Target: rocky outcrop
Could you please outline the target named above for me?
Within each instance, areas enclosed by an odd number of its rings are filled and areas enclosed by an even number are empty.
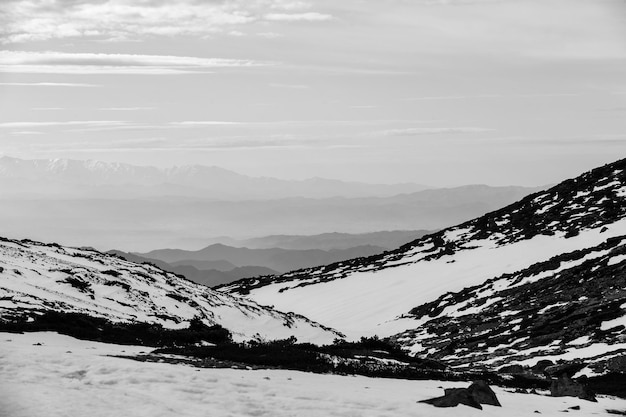
[[[559,364],[546,367],[543,373],[547,376],[553,378],[550,388],[551,395],[555,397],[570,396],[577,397],[584,400],[596,402],[595,395],[581,379],[576,380],[572,379],[576,373],[585,367],[585,364],[581,362],[572,362],[574,363]]]
[[[491,405],[500,407],[501,405],[496,395],[486,382],[482,381],[475,381],[467,388],[450,388],[444,390],[444,396],[420,401],[424,403],[430,404],[436,407],[455,407],[461,404],[482,410],[482,404]]]

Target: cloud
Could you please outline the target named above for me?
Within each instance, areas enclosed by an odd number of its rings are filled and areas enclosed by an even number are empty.
[[[43,132],[37,131],[11,131],[13,132],[9,132],[9,134],[14,135],[39,135],[43,134]]]
[[[257,36],[268,39],[274,39],[283,37],[284,35],[274,32],[259,32],[261,33],[257,33]]]
[[[22,86],[35,87],[39,86],[46,87],[98,87],[100,86],[95,84],[75,83],[68,83],[46,82],[30,83],[8,82],[0,82],[0,86]]]
[[[191,36],[204,37],[238,32],[236,28],[256,22],[276,20],[295,22],[328,20],[330,15],[309,10],[313,7],[309,2],[293,0],[216,0],[212,1],[184,0],[171,1],[155,0],[86,0],[82,1],[66,0],[36,0],[22,1],[4,0],[0,5],[0,34],[0,43],[16,43],[68,38],[87,38],[100,41],[131,41],[148,37],[161,36]]]
[[[179,122],[170,122],[170,125],[177,126],[190,126],[188,127],[197,126],[203,126],[226,125],[239,125],[244,124],[240,122],[220,121],[181,121]]]
[[[264,16],[264,20],[270,21],[293,22],[309,22],[328,21],[333,19],[332,15],[314,12],[309,12],[307,13],[269,13]]]
[[[208,58],[184,56],[157,55],[121,54],[89,53],[72,53],[52,51],[38,52],[0,50],[0,72],[15,73],[50,73],[73,74],[131,74],[154,75],[205,73],[217,68],[240,67],[253,67],[273,64],[271,63],[237,59]]]
[[[290,84],[276,83],[272,83],[268,86],[275,88],[279,88],[294,89],[298,90],[309,89],[310,87],[309,85],[299,84]]]
[[[126,121],[52,121],[50,122],[4,122],[0,123],[0,128],[19,128],[42,127],[71,126],[119,126],[124,125],[130,123]]]
[[[154,107],[110,107],[106,108],[101,108],[98,110],[107,111],[144,111],[153,110],[156,108]]]
[[[391,136],[407,136],[422,135],[445,134],[466,134],[492,132],[495,129],[476,127],[433,127],[431,128],[411,128],[393,129],[377,132],[378,135]]]
[[[458,100],[487,99],[516,98],[540,98],[563,97],[571,97],[578,96],[581,94],[575,93],[530,93],[526,94],[487,94],[465,95],[428,96],[407,98],[406,101],[435,101]]]

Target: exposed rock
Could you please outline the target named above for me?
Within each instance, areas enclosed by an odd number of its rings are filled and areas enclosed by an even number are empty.
[[[521,365],[515,364],[511,365],[507,365],[503,366],[497,370],[500,373],[513,374],[522,374],[525,372],[525,368]]]
[[[575,362],[570,362],[561,364],[553,365],[545,367],[543,372],[546,376],[554,378],[558,378],[562,376],[566,376],[571,378],[578,372],[587,366],[582,362],[577,361]]]
[[[480,380],[473,382],[467,390],[470,394],[478,403],[483,404],[496,406],[500,407],[501,405],[495,393],[489,386],[485,381]]]
[[[430,404],[436,407],[456,407],[457,405],[462,404],[478,409],[482,409],[481,404],[500,406],[501,405],[495,394],[485,381],[475,381],[467,388],[450,388],[444,390],[444,396],[420,401],[421,402]]]
[[[531,369],[534,373],[538,374],[542,374],[547,367],[555,365],[553,364],[555,363],[549,360],[545,359],[537,362]]]
[[[450,388],[444,390],[444,396],[421,401],[420,402],[431,404],[436,407],[444,408],[451,407],[455,407],[462,404],[479,409],[483,409],[479,402],[475,400],[466,388]]]
[[[587,386],[579,382],[572,380],[571,377],[564,373],[562,373],[557,379],[553,380],[550,389],[551,395],[554,397],[570,396],[579,398],[584,400],[596,402],[595,394],[587,388]]]

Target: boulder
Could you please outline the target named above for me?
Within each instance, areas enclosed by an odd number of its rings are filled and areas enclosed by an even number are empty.
[[[478,409],[482,409],[481,404],[500,406],[501,405],[494,392],[485,381],[474,381],[468,388],[450,388],[444,390],[444,396],[420,401],[421,402],[430,404],[436,407],[455,407],[460,404],[466,405]]]
[[[419,402],[427,403],[437,407],[445,408],[446,407],[455,407],[462,404],[478,409],[482,409],[480,403],[475,400],[466,388],[451,388],[444,390],[444,396],[421,401]]]
[[[553,366],[554,364],[555,363],[550,360],[544,359],[545,360],[540,360],[530,369],[535,373],[541,375],[544,371],[544,370],[550,366]]]
[[[578,361],[574,361],[576,362],[571,362],[554,365],[549,366],[545,367],[543,373],[547,376],[553,378],[558,378],[564,375],[570,378],[574,376],[579,371],[586,367],[585,363]]]
[[[561,374],[557,379],[553,380],[550,389],[551,395],[554,397],[570,396],[579,398],[584,400],[596,402],[596,399],[594,393],[588,389],[586,385],[571,379],[571,377],[566,374]]]
[[[500,407],[501,405],[495,393],[489,386],[485,381],[480,380],[473,382],[467,390],[470,394],[479,404],[483,404],[496,406]]]
[[[503,366],[496,371],[500,373],[511,374],[521,374],[525,373],[525,369],[522,365],[514,364],[512,365],[507,365]]]

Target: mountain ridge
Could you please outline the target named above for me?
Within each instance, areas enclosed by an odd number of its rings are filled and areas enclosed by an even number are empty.
[[[84,314],[107,319],[113,322],[134,322],[159,324],[168,329],[186,328],[193,320],[199,319],[206,325],[220,324],[231,332],[236,340],[258,339],[280,339],[294,336],[302,340],[321,342],[330,342],[340,334],[300,315],[283,313],[247,300],[220,293],[148,264],[138,264],[90,249],[71,248],[27,240],[20,241],[2,238],[0,244],[0,319],[10,321],[15,318],[33,317],[47,311]]]
[[[373,184],[318,178],[313,178],[302,180],[286,180],[268,177],[253,177],[215,166],[191,165],[164,168],[89,160],[59,159],[45,159],[25,160],[2,155],[0,159],[0,180],[8,179],[13,182],[17,179],[30,181],[22,184],[22,189],[26,184],[35,187],[41,182],[56,187],[55,191],[58,195],[65,194],[76,195],[75,186],[95,187],[101,193],[129,195],[116,188],[134,186],[137,193],[152,195],[164,195],[163,190],[178,196],[193,196],[203,192],[211,192],[211,198],[242,200],[247,198],[258,199],[272,199],[290,197],[328,198],[335,196],[360,197],[369,196],[388,196],[419,191],[430,187],[412,183],[392,184]],[[12,192],[24,194],[27,190],[19,189]],[[4,185],[10,190],[10,182],[5,181]],[[35,190],[46,189],[40,184]],[[89,192],[83,188],[82,193]]]
[[[219,287],[223,291],[242,294],[263,304],[271,304],[285,311],[294,311],[343,331],[351,338],[361,335],[391,337],[416,354],[431,354],[435,358],[445,358],[458,366],[479,363],[470,356],[469,345],[478,353],[489,352],[461,339],[450,355],[436,354],[434,350],[445,347],[444,338],[450,344],[457,335],[449,329],[469,329],[467,339],[486,343],[487,338],[478,335],[487,331],[478,315],[471,316],[471,312],[482,307],[470,307],[463,322],[456,323],[439,310],[446,307],[460,309],[453,300],[463,300],[461,295],[494,279],[504,285],[517,273],[533,277],[533,271],[544,268],[546,272],[540,285],[564,288],[561,302],[569,304],[577,289],[566,281],[570,275],[557,269],[545,267],[560,259],[575,259],[586,251],[601,260],[587,259],[584,272],[598,283],[607,282],[604,276],[594,276],[592,272],[616,274],[617,283],[624,281],[623,266],[626,258],[616,246],[610,259],[602,248],[622,241],[626,235],[626,160],[620,160],[565,181],[547,190],[530,195],[515,203],[477,218],[423,237],[394,250],[379,255],[273,276],[244,280]],[[620,290],[614,296],[618,301],[596,300],[597,308],[607,308],[613,316],[602,315],[585,327],[586,331],[593,331],[606,320],[625,320],[626,310],[617,307],[626,304],[626,292]],[[608,361],[612,345],[619,352],[621,338],[596,339],[595,347],[606,347],[598,354]],[[557,343],[558,332],[552,332],[540,340],[558,345],[563,351],[577,347]],[[482,304],[499,303],[498,296],[479,298]],[[496,338],[506,328],[494,326],[498,329],[490,336]],[[605,266],[610,262],[615,266],[611,269]]]

